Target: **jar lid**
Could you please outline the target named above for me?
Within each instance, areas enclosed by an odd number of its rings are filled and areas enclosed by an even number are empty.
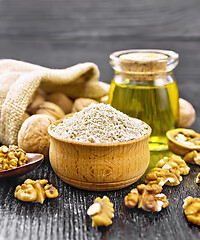
[[[110,63],[116,71],[121,72],[132,74],[136,73],[147,74],[157,73],[168,72],[172,70],[177,66],[178,62],[179,56],[176,52],[167,50],[144,49],[143,49],[136,49],[132,50],[128,50],[120,51],[115,52],[110,55]]]

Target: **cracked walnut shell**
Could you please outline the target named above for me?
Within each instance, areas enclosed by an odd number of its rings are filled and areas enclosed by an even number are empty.
[[[156,168],[151,169],[146,175],[145,178],[145,183],[150,185],[155,184],[157,184],[161,186],[166,185],[171,186],[175,186],[179,185],[182,180],[182,176],[180,176],[180,172],[179,171],[172,168],[168,169],[168,170],[156,167]]]
[[[178,155],[184,156],[185,155],[191,151],[196,150],[196,151],[200,151],[200,134],[190,129],[178,128],[176,129],[175,129],[167,131],[166,135],[168,139],[168,144],[169,150]]]
[[[190,169],[183,159],[179,156],[175,155],[170,156],[172,157],[165,157],[158,162],[156,166],[156,167],[161,168],[165,170],[172,169],[178,170],[179,171],[181,175],[187,175],[189,173]]]
[[[95,226],[108,226],[112,224],[112,220],[110,220],[114,217],[114,213],[113,202],[112,204],[107,196],[102,197],[104,198],[97,197],[94,202],[88,209],[87,213],[92,219],[92,225]]]
[[[41,153],[47,156],[49,152],[50,138],[50,137],[47,130],[50,124],[51,124],[55,121],[52,117],[45,115],[40,114],[36,115],[33,115],[24,121],[18,134],[18,145],[27,152],[37,153]]]
[[[184,199],[184,203],[183,206],[187,220],[192,223],[197,225],[200,226],[200,198],[194,198],[190,196],[188,196],[188,197]]]

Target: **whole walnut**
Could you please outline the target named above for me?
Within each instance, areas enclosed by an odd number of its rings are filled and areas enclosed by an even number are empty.
[[[65,114],[61,108],[57,105],[51,102],[46,101],[42,103],[39,107],[38,112],[37,110],[36,114],[44,114],[52,117],[56,120],[60,119],[60,118],[64,117]]]
[[[54,103],[60,107],[64,112],[66,114],[70,113],[72,111],[73,101],[70,99],[64,94],[59,92],[54,92],[56,93],[49,94],[46,99],[48,101]]]
[[[100,102],[107,104],[108,102],[108,95],[101,97],[99,101]]]
[[[18,134],[18,146],[21,148],[25,151],[31,153],[41,153],[47,156],[49,152],[50,138],[49,134],[48,133],[48,129],[49,125],[53,123],[55,119],[51,117],[46,115],[39,114],[37,115],[33,115],[24,121]]]
[[[98,102],[96,100],[88,98],[77,98],[74,102],[72,109],[72,112],[76,112],[80,111],[85,107],[89,106],[91,103],[95,103],[98,104]]]
[[[186,99],[179,98],[179,120],[178,127],[183,128],[187,128],[189,127],[194,123],[196,115],[195,113],[195,109],[193,108],[192,104],[185,100]]]
[[[33,96],[30,104],[28,105],[27,110],[26,110],[29,115],[35,114],[39,107],[45,100],[43,96],[37,91],[36,91]]]

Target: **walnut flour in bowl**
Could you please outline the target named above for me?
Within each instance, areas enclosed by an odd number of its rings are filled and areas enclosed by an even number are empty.
[[[50,137],[50,144],[49,157],[51,165],[56,174],[65,182],[76,187],[83,189],[99,191],[116,190],[130,185],[138,180],[145,172],[149,164],[150,159],[149,142],[149,137],[151,133],[151,128],[144,122],[140,120],[132,118],[122,113],[109,105],[101,103],[99,104],[92,104],[78,112],[72,115],[68,115],[65,119],[60,119],[49,126],[48,130]]]
[[[52,135],[57,138],[62,139],[81,142],[92,143],[113,143],[138,139],[142,137],[148,133],[148,125],[140,120],[138,119],[132,118],[110,106],[111,105],[101,103],[97,104],[92,104],[87,107],[76,113],[71,117],[65,119],[60,123],[57,126],[53,125],[52,128]]]

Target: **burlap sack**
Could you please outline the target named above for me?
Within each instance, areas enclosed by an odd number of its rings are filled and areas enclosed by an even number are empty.
[[[92,63],[83,63],[64,69],[59,70],[57,69],[50,69],[36,65],[15,60],[9,60],[0,60],[0,142],[7,145],[12,144],[17,144],[17,136],[22,123],[22,117],[34,93],[38,87],[42,88],[45,92],[54,92],[59,91],[63,92],[68,96],[72,98],[83,97],[95,98],[96,99],[108,94],[109,89],[107,84],[98,81],[99,75],[99,71],[96,65]]]

